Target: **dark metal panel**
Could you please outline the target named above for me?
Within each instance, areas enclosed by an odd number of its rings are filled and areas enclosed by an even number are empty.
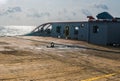
[[[108,44],[120,44],[120,23],[116,22],[112,22],[110,23],[109,21],[108,26]]]
[[[89,38],[89,42],[94,44],[105,45],[107,44],[107,24],[104,22],[91,22],[89,23],[90,31],[89,35],[90,33]],[[98,28],[97,27],[96,32],[94,32],[94,27],[97,26]]]

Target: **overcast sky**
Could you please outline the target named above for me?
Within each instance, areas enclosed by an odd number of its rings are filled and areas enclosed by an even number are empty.
[[[0,25],[37,25],[35,26],[42,24],[40,23],[55,21],[76,21],[87,20],[86,16],[89,15],[91,15],[95,17],[96,15],[97,14],[104,11],[110,12],[114,17],[120,17],[120,0],[0,0]]]

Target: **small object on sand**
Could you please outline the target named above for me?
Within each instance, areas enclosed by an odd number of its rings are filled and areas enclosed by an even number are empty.
[[[49,46],[53,48],[54,46],[54,42],[51,42],[51,46]]]

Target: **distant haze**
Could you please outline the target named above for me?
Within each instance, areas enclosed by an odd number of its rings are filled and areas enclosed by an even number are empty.
[[[87,20],[86,16],[91,15],[95,17],[98,13],[106,11],[106,12],[110,12],[114,17],[118,17],[120,16],[119,12],[120,14],[119,6],[120,8],[119,2],[120,4],[120,0],[0,0],[0,25],[23,25],[21,26],[28,25],[32,25],[36,26],[41,24],[42,23],[46,22],[63,21],[80,21]]]
[[[0,4],[5,4],[7,1],[8,0],[0,0]]]

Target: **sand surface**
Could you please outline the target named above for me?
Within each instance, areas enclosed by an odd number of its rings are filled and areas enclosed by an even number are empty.
[[[120,81],[120,48],[112,47],[99,46],[86,43],[87,42],[79,41],[69,40],[53,38],[49,37],[34,37],[21,36],[17,37],[0,37],[0,81]],[[54,48],[50,48],[50,43],[52,42],[56,43]]]

